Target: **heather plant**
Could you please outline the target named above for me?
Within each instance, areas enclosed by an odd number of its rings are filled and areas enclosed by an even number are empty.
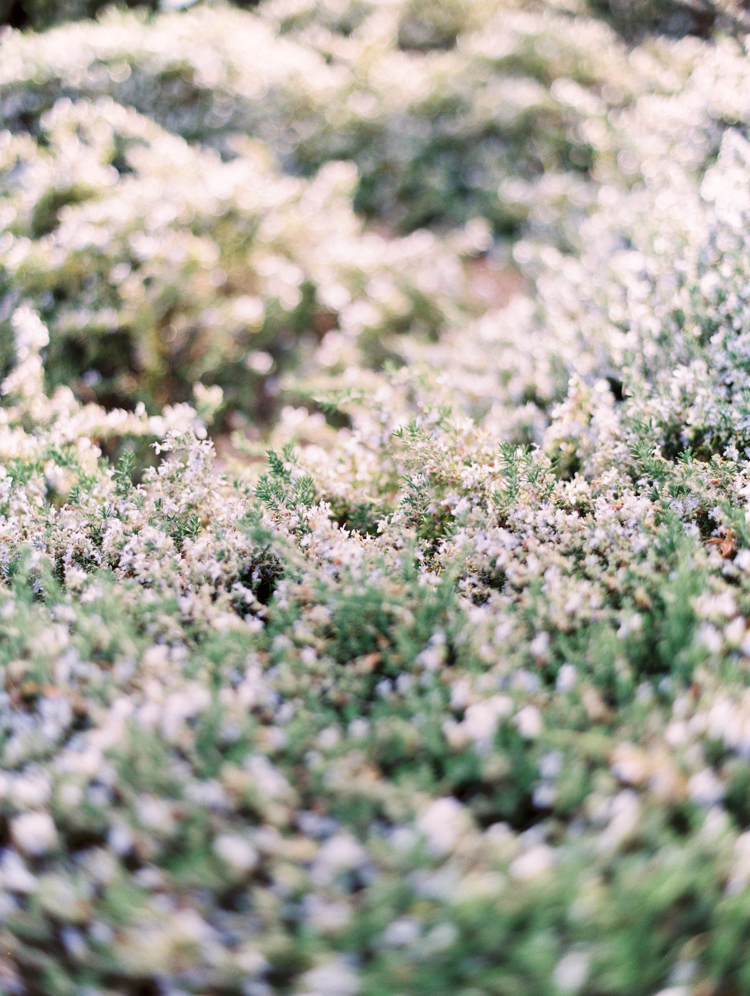
[[[456,224],[484,214],[498,231],[512,232],[527,219],[532,202],[546,203],[558,215],[561,198],[581,208],[587,200],[587,177],[620,150],[614,116],[607,116],[644,91],[673,92],[681,75],[658,58],[634,71],[611,29],[591,19],[575,19],[550,7],[536,18],[512,5],[490,0],[485,4],[388,4],[311,5],[270,2],[260,6],[257,19],[227,7],[205,7],[161,17],[152,24],[136,14],[110,12],[82,36],[80,24],[65,26],[52,33],[10,40],[0,81],[4,117],[14,128],[35,130],[39,115],[72,90],[91,99],[109,95],[190,140],[220,147],[226,156],[228,136],[240,130],[268,143],[284,170],[311,175],[332,158],[355,161],[360,175],[354,193],[354,206],[409,231],[425,224]],[[423,52],[399,41],[404,34],[433,31],[460,31],[462,45]],[[198,50],[192,43],[195,36],[204,38],[208,47]]]
[[[496,444],[444,407],[419,414],[379,438],[379,463],[393,465],[394,492],[383,496],[376,535],[340,527],[332,517],[327,478],[312,448],[270,453],[266,477],[217,478],[205,429],[188,405],[166,418],[119,414],[116,429],[124,438],[151,434],[162,461],[133,485],[131,459],[109,467],[93,443],[113,416],[76,402],[65,388],[46,398],[41,379],[7,411],[6,476],[3,528],[3,819],[7,835],[1,866],[8,986],[63,992],[102,976],[129,992],[157,974],[183,986],[239,990],[293,984],[323,993],[330,984],[388,992],[405,983],[427,993],[440,979],[493,992],[499,984],[552,993],[570,978],[609,979],[612,992],[649,992],[678,972],[708,979],[737,971],[724,946],[737,928],[732,903],[742,886],[741,727],[725,724],[745,706],[740,673],[744,635],[743,472],[726,460],[674,463],[634,446],[628,472],[601,482],[560,479],[544,454]],[[18,361],[35,370],[45,329],[29,310],[15,316]],[[644,954],[632,904],[648,908],[648,924],[667,923]],[[697,933],[716,940],[686,964],[678,955]],[[34,429],[22,425],[35,404]]]
[[[224,993],[234,996],[393,996],[442,992],[486,996],[728,996],[748,987],[750,568],[746,361],[747,67],[744,37],[722,36],[718,12],[711,37],[666,37],[651,4],[647,32],[611,28],[574,5],[266,1],[253,13],[211,5],[156,17],[112,11],[97,22],[1,38],[0,350],[0,991],[13,994]]]
[[[234,9],[202,7],[156,19],[111,11],[100,23],[5,39],[0,93],[10,133],[4,140],[3,320],[8,368],[10,314],[24,296],[33,299],[52,334],[48,375],[73,386],[80,398],[129,407],[186,401],[196,377],[223,387],[228,415],[266,421],[276,411],[280,377],[302,364],[304,383],[350,365],[413,361],[413,347],[389,334],[406,328],[431,340],[462,333],[466,316],[503,296],[517,266],[545,292],[557,247],[565,287],[576,277],[574,256],[591,244],[591,268],[613,252],[601,243],[633,210],[628,188],[645,176],[654,186],[672,153],[690,182],[718,150],[724,120],[742,120],[741,57],[727,40],[720,56],[657,42],[631,60],[606,25],[549,8],[535,14],[490,4],[480,23],[459,4],[461,45],[429,52],[398,48],[397,19],[410,17],[408,6],[331,7],[327,15],[298,4],[267,3],[255,17]],[[572,366],[616,378],[608,337],[534,330],[521,307],[515,316],[481,317],[484,338],[511,343],[497,354],[512,397],[495,406],[502,419],[516,422],[518,441],[540,441],[552,404],[563,399]],[[394,227],[466,223],[461,238],[450,237],[448,249],[421,231],[397,244],[385,230],[364,232],[346,202]],[[517,349],[514,324],[520,321],[538,341],[535,353]],[[522,237],[510,265],[497,233]],[[601,185],[618,196],[599,222]],[[710,113],[691,111],[700,92],[710,93]],[[478,348],[472,373],[478,385],[486,351]],[[335,216],[336,238],[320,235]],[[534,261],[539,246],[546,247],[540,271]],[[202,56],[190,40],[205,38]]]
[[[167,402],[185,401],[198,378],[224,388],[227,404],[261,419],[273,405],[273,386],[281,372],[332,328],[360,343],[363,363],[382,363],[381,337],[402,327],[433,337],[465,305],[461,266],[430,237],[389,241],[363,234],[345,198],[355,177],[345,165],[330,164],[311,182],[278,177],[261,149],[245,142],[232,162],[223,164],[215,153],[197,151],[132,111],[105,99],[97,103],[61,101],[41,118],[37,140],[5,133],[3,152],[5,175],[2,261],[6,369],[10,357],[9,320],[14,306],[23,299],[34,299],[50,329],[48,376],[51,384],[72,384],[80,397],[129,408],[143,402],[150,411]],[[326,235],[331,224],[337,229],[335,240]]]

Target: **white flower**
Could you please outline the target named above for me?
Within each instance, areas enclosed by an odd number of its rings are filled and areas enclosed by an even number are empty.
[[[367,853],[360,843],[349,833],[341,832],[330,837],[323,843],[318,852],[310,872],[311,879],[318,885],[330,885],[341,872],[357,869],[367,862]]]
[[[704,806],[712,806],[720,802],[726,794],[726,789],[724,784],[709,767],[689,777],[688,783],[688,794],[692,801]]]
[[[422,925],[418,919],[409,916],[399,918],[391,922],[379,938],[378,942],[379,946],[396,948],[407,947],[415,942],[421,933]]]
[[[543,729],[543,722],[541,714],[538,708],[532,705],[527,705],[518,711],[515,717],[515,722],[521,736],[528,740],[536,739],[541,733]]]
[[[571,950],[560,959],[553,972],[553,981],[562,994],[576,993],[582,989],[589,975],[590,957],[586,953],[579,950]]]
[[[494,736],[500,719],[509,716],[513,709],[513,702],[508,696],[496,695],[488,699],[468,705],[464,719],[459,727],[475,744],[488,746]]]
[[[578,676],[576,666],[570,663],[564,663],[560,668],[556,680],[556,690],[563,693],[570,691],[576,684]]]
[[[550,642],[550,635],[545,631],[540,631],[535,636],[531,642],[529,648],[531,653],[536,659],[544,661],[548,657]]]
[[[11,892],[24,893],[32,893],[38,891],[38,883],[36,878],[27,868],[20,856],[13,849],[4,849],[0,858],[0,887]]]
[[[443,856],[453,850],[461,836],[470,828],[470,818],[463,805],[453,797],[447,797],[433,801],[417,821],[418,828],[424,836],[430,851],[437,856]]]
[[[509,873],[511,877],[519,881],[523,881],[534,878],[549,871],[554,867],[556,858],[555,851],[546,844],[537,844],[513,860],[509,868]]]
[[[245,874],[255,868],[258,862],[258,853],[246,838],[238,834],[227,833],[218,836],[213,843],[213,848],[216,854],[229,865],[239,874]]]
[[[42,811],[31,811],[15,817],[10,821],[10,831],[13,842],[18,849],[31,856],[37,857],[56,849],[58,845],[58,836],[56,826],[49,813]]]
[[[358,975],[346,962],[343,958],[337,958],[307,972],[302,977],[300,981],[299,996],[356,996],[361,987]]]

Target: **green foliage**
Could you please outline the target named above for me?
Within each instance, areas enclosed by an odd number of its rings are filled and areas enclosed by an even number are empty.
[[[121,497],[126,497],[130,494],[132,487],[132,478],[134,462],[134,454],[130,451],[124,451],[118,463],[114,473],[115,485],[115,494]]]
[[[261,475],[255,487],[255,495],[265,506],[268,510],[278,516],[295,516],[295,522],[293,527],[305,532],[310,530],[304,515],[315,503],[315,487],[311,475],[293,476],[292,468],[296,461],[291,446],[286,446],[281,456],[272,450],[266,451],[271,473]]]

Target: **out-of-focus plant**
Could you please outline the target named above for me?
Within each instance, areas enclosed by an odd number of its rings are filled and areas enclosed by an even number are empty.
[[[140,400],[149,407],[188,398],[197,379],[220,385],[230,406],[261,419],[271,411],[278,376],[333,329],[352,340],[363,363],[381,363],[384,336],[402,330],[433,338],[459,312],[464,294],[460,267],[431,235],[387,242],[376,235],[363,235],[347,199],[357,175],[347,164],[330,164],[312,181],[281,177],[274,171],[264,146],[238,140],[233,160],[224,164],[214,152],[197,150],[131,110],[106,99],[98,103],[61,101],[41,119],[38,139],[4,133],[1,152],[4,170],[0,204],[6,224],[0,247],[0,276],[6,317],[19,301],[33,300],[51,330],[46,369],[51,384],[70,383],[81,397],[130,408]],[[8,317],[5,327],[5,365],[9,361]]]

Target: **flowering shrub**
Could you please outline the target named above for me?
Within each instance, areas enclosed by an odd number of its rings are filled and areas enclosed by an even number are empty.
[[[208,7],[162,16],[152,24],[142,16],[110,11],[95,25],[71,24],[49,33],[7,39],[0,84],[2,116],[16,130],[34,130],[38,117],[62,96],[112,97],[192,141],[218,146],[226,157],[236,155],[227,137],[239,131],[268,144],[284,170],[311,175],[332,158],[356,162],[359,177],[354,196],[356,207],[409,231],[425,224],[456,224],[484,214],[498,232],[512,232],[524,221],[533,202],[549,203],[550,212],[564,198],[580,208],[587,197],[587,177],[619,152],[615,112],[643,92],[671,93],[680,85],[683,68],[665,49],[635,71],[607,25],[548,9],[542,18],[493,0],[477,5],[458,3],[314,4],[300,0],[262,3],[257,19],[230,7]],[[449,49],[402,45],[403,34],[460,30],[461,44]]]
[[[378,340],[386,333],[408,328],[433,337],[461,307],[463,277],[459,264],[428,236],[386,241],[375,235],[363,235],[346,197],[355,176],[345,164],[330,164],[311,182],[277,176],[260,150],[246,143],[230,163],[222,163],[215,153],[200,152],[128,109],[105,98],[95,103],[61,100],[41,118],[37,140],[5,133],[3,148],[5,230],[2,245],[6,366],[9,358],[9,322],[14,303],[33,297],[50,329],[49,383],[73,384],[79,396],[131,407],[142,400],[148,407],[189,398],[190,384],[201,377],[225,388],[233,407],[263,417],[273,394],[274,377],[332,328],[360,342],[363,363],[382,363]]]
[[[0,40],[0,218],[0,991],[12,994],[169,993],[324,996],[530,993],[534,996],[723,996],[748,989],[750,560],[750,404],[747,381],[748,73],[744,40],[721,35],[626,42],[575,5],[267,0],[253,13],[213,5],[161,16],[118,12],[37,35],[11,32]]]

